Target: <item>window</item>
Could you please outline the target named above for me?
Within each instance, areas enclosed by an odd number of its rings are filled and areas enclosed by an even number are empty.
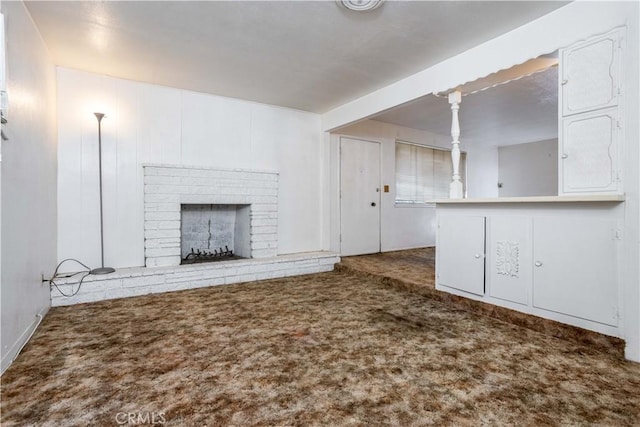
[[[397,141],[396,146],[396,203],[424,203],[430,200],[449,198],[449,186],[453,174],[450,150],[429,147]],[[466,153],[461,153],[460,166],[460,173],[463,186],[465,185],[466,165]]]

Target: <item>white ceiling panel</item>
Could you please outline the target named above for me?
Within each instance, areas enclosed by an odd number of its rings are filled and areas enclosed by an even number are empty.
[[[472,144],[480,144],[486,146],[503,146],[557,138],[558,130],[558,68],[554,67],[541,72],[483,91],[463,96],[459,112],[461,133],[460,140]],[[381,114],[372,119],[401,126],[429,131],[442,135],[450,135],[451,123],[451,115],[450,106],[447,99],[430,95]],[[472,84],[477,88],[483,87],[482,81],[477,81]],[[492,75],[485,80],[493,85]]]
[[[388,1],[374,11],[363,13],[351,12],[340,7],[333,1],[238,1],[212,2],[118,1],[88,2],[28,1],[27,6],[57,65],[122,78],[317,112],[324,112],[405,77],[537,18],[565,4],[561,2],[498,1],[494,2],[430,1],[422,2]]]

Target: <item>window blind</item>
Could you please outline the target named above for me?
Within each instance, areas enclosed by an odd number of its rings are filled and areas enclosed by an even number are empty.
[[[430,200],[449,198],[449,187],[452,177],[451,151],[447,150],[415,145],[397,141],[396,146],[396,203],[423,203]],[[464,186],[466,166],[466,153],[461,153],[460,168],[461,179]]]

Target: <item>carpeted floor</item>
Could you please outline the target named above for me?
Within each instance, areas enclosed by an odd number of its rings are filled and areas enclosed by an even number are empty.
[[[461,309],[504,321],[555,337],[579,343],[593,348],[597,348],[614,356],[624,358],[624,340],[536,316],[523,313],[488,303],[454,295],[435,288],[435,247],[416,249],[348,257],[335,266],[338,271],[357,275],[394,288],[422,295],[443,303],[455,309]]]
[[[17,361],[3,374],[1,395],[2,425],[86,426],[117,425],[123,414],[141,415],[144,422],[154,417],[157,425],[187,426],[318,425],[345,426],[393,425],[400,426],[435,425],[640,425],[640,365],[620,360],[605,353],[470,312],[350,274],[335,272],[301,277],[162,294],[52,309]]]
[[[388,278],[406,285],[406,290],[418,291],[422,290],[427,291],[435,289],[435,247],[430,247],[407,250],[388,252],[361,256],[343,257],[340,266],[369,275]]]

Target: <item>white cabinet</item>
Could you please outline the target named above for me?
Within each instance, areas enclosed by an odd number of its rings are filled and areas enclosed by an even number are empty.
[[[485,218],[481,216],[466,216],[449,215],[438,218],[437,245],[437,284],[480,295],[484,295],[484,267],[485,237]]]
[[[620,60],[621,34],[620,29],[606,34],[574,45],[561,51],[561,72],[559,76],[561,80],[562,115],[565,116],[618,105],[620,82]]]
[[[618,108],[610,108],[568,117],[563,120],[562,137],[561,171],[562,189],[563,193],[590,192],[615,192],[618,188],[618,125]]]
[[[534,258],[533,295],[533,305],[539,308],[556,312],[613,326],[618,326],[617,258],[616,221],[574,218],[534,218],[533,232]]]
[[[567,216],[510,215],[497,213],[486,217],[470,215],[440,215],[438,219],[437,250],[437,289],[463,291],[475,298],[521,310],[537,314],[553,312],[565,317],[577,319],[575,323],[584,326],[596,324],[618,327],[619,294],[617,273],[618,251],[617,222],[613,220]]]
[[[617,29],[609,33],[581,42],[562,50],[560,56],[560,78],[559,151],[559,194],[592,193],[622,193],[620,172],[620,146],[622,129],[620,120],[621,102],[623,97],[621,60],[624,36],[624,29]]]

